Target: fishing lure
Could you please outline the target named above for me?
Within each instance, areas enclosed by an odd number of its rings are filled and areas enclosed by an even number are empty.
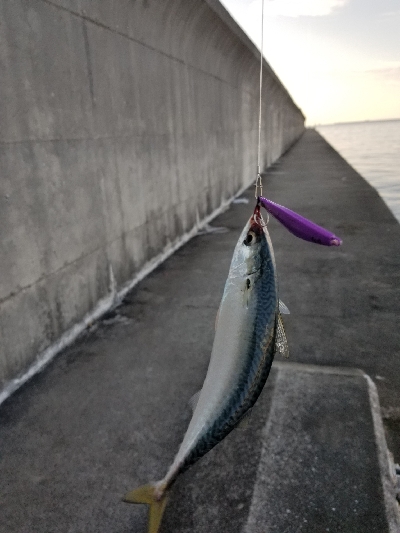
[[[259,197],[258,200],[265,209],[285,226],[291,233],[300,238],[307,241],[327,246],[339,246],[343,243],[341,239],[331,232],[289,209],[270,200],[264,197]]]
[[[158,482],[140,487],[125,495],[124,502],[150,504],[148,533],[157,533],[165,507],[169,490],[179,475],[186,470],[228,435],[243,419],[257,400],[268,377],[275,353],[288,356],[288,347],[281,314],[289,311],[279,299],[274,254],[269,234],[260,212],[260,206],[258,202],[253,214],[241,233],[235,248],[217,319],[215,336],[209,366],[203,386],[199,393],[191,421],[175,458],[164,478]]]

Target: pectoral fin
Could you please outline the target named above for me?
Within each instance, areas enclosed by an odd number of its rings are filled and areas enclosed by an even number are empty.
[[[281,355],[287,358],[289,357],[289,349],[283,322],[282,317],[280,313],[278,313],[277,320],[276,328],[275,345],[275,355]]]
[[[282,314],[290,314],[290,312],[286,305],[282,302],[284,301],[279,300],[279,312]]]
[[[195,411],[202,389],[201,389],[198,391],[190,398],[188,403],[193,413]]]
[[[217,312],[215,322],[215,331],[216,331],[218,323],[219,316],[221,307],[221,303],[220,305]]]

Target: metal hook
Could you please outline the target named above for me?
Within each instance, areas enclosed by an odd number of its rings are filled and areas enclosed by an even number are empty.
[[[265,222],[261,214],[259,215],[254,214],[253,217],[254,217],[254,221],[262,227],[266,227],[269,222],[269,215],[268,210],[266,213],[267,217]]]
[[[259,225],[262,227],[266,227],[268,225],[269,221],[269,214],[267,211],[267,217],[265,222],[262,216],[260,216],[259,221]]]
[[[262,223],[261,225],[262,227],[266,227],[268,225],[269,221],[269,214],[267,210],[266,215],[267,215],[266,220],[263,225]],[[263,221],[263,219],[261,216],[261,220]]]

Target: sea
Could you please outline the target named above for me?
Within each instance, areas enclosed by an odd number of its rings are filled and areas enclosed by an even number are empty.
[[[316,127],[317,131],[345,158],[350,165],[354,168],[375,188],[391,210],[400,223],[400,119],[393,120],[341,123],[329,125],[321,125]]]

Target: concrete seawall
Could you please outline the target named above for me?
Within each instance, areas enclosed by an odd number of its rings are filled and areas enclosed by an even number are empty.
[[[79,0],[6,0],[0,4],[0,61],[2,76],[0,87],[0,273],[0,391],[14,378],[24,372],[45,350],[51,350],[63,335],[67,340],[77,333],[73,326],[111,303],[116,291],[127,285],[153,258],[165,253],[255,177],[258,106],[258,61],[256,49],[218,2],[209,0],[123,1],[119,2]],[[268,65],[264,65],[264,120],[262,158],[264,167],[276,160],[304,131],[304,117]]]

